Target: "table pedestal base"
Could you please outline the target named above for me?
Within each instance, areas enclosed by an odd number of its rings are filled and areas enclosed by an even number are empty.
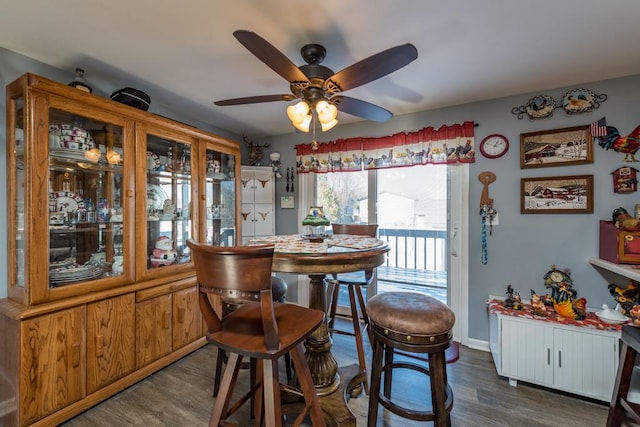
[[[320,403],[325,416],[327,427],[356,427],[356,417],[347,405],[352,390],[362,386],[366,374],[361,370],[357,364],[353,364],[345,367],[338,368],[338,375],[340,378],[339,385],[333,393],[327,395],[319,396]],[[295,419],[295,417],[304,407],[303,403],[297,402],[293,402],[283,403],[283,414],[285,414],[285,423],[289,420]]]

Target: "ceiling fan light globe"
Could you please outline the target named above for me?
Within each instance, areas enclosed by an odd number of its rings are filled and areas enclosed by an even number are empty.
[[[292,122],[302,122],[309,112],[309,105],[305,101],[301,101],[293,105],[287,106],[287,114],[289,118]]]
[[[328,122],[323,122],[321,121],[322,130],[323,132],[327,131],[331,129],[336,125],[337,125],[338,121],[337,119],[334,119]]]
[[[302,121],[292,121],[293,126],[297,128],[299,130],[305,132],[309,132],[310,123],[312,118],[311,115],[308,115],[304,117]]]
[[[113,150],[108,150],[106,155],[108,163],[112,165],[117,165],[120,163],[121,157],[119,153]]]
[[[324,100],[322,100],[317,103],[315,108],[319,119],[321,123],[330,122],[336,118],[338,111],[336,106]]]
[[[94,148],[85,151],[84,153],[84,157],[88,160],[93,163],[97,163],[99,160],[101,156],[100,150],[99,149],[94,147]]]

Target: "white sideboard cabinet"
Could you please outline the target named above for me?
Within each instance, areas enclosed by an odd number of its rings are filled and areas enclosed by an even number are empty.
[[[490,316],[490,347],[498,375],[509,378],[509,384],[516,386],[518,380],[547,387],[603,401],[609,401],[611,398],[619,361],[619,344],[620,332],[615,330],[603,330],[519,317],[493,312]]]

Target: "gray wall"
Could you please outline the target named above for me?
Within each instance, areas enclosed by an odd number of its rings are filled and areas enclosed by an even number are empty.
[[[338,126],[326,134],[317,135],[320,141],[359,136],[372,137],[471,120],[477,122],[476,143],[490,133],[501,133],[510,139],[511,147],[507,155],[497,160],[488,160],[478,155],[475,163],[470,166],[470,220],[468,228],[470,238],[469,271],[469,336],[473,339],[488,341],[488,319],[485,302],[489,294],[503,295],[509,283],[526,298],[530,288],[545,293],[542,276],[552,264],[571,269],[575,288],[581,296],[587,298],[590,308],[613,303],[606,288],[610,280],[624,286],[628,281],[618,276],[602,273],[588,263],[588,258],[598,254],[598,220],[610,218],[613,209],[621,205],[631,211],[635,203],[640,203],[639,194],[613,194],[611,172],[623,165],[621,154],[594,147],[594,164],[520,170],[519,164],[519,133],[589,124],[605,115],[610,125],[618,128],[623,135],[630,133],[640,122],[640,75],[630,77],[553,89],[543,87],[537,92],[396,117],[384,124],[365,122]],[[520,177],[576,175],[593,173],[595,180],[595,205],[593,214],[549,215],[520,215]],[[570,116],[558,109],[551,118],[533,121],[527,118],[519,120],[510,112],[513,107],[522,105],[534,95],[547,94],[559,101],[566,90],[582,87],[608,95],[608,100],[593,112]],[[481,222],[477,211],[482,187],[477,179],[478,173],[489,169],[497,174],[497,181],[490,186],[490,194],[500,215],[500,223],[489,238],[489,263],[481,265]],[[0,48],[0,88],[26,72],[32,72],[61,82],[72,81],[73,75]],[[281,151],[283,169],[295,165],[294,144],[310,143],[310,134],[292,133],[256,141],[271,144],[267,151]],[[177,111],[164,111],[154,105],[152,96],[152,111],[240,141],[241,137],[204,123],[196,123]],[[277,233],[295,233],[297,229],[297,211],[277,209]],[[0,271],[6,271],[6,235],[0,232]],[[0,164],[5,164],[5,114],[0,116],[0,139],[4,147],[0,150]],[[6,225],[6,192],[0,192],[0,229]],[[112,82],[96,89],[105,94],[131,84],[127,82]],[[276,199],[285,194],[285,179],[280,179],[276,186]],[[1,276],[0,298],[6,296],[6,276]],[[0,100],[4,112],[5,102],[3,95]],[[243,155],[247,148],[242,144]]]
[[[485,302],[489,294],[503,295],[509,283],[527,299],[531,288],[544,294],[543,274],[555,263],[560,269],[569,268],[578,296],[587,298],[589,307],[599,308],[603,303],[614,304],[606,287],[610,281],[626,286],[628,280],[609,273],[602,273],[588,263],[588,257],[598,256],[598,223],[600,219],[610,220],[613,209],[621,205],[631,213],[635,203],[640,203],[639,193],[613,194],[611,172],[623,165],[623,155],[594,146],[594,164],[520,170],[519,143],[521,133],[589,124],[605,115],[609,125],[617,127],[622,135],[630,133],[640,122],[640,75],[630,77],[553,89],[543,88],[538,92],[395,117],[385,124],[364,122],[359,124],[338,126],[325,135],[318,136],[319,141],[358,136],[381,136],[406,130],[410,131],[429,126],[458,123],[471,120],[479,124],[475,134],[477,144],[488,134],[501,133],[510,140],[510,149],[507,155],[499,159],[489,160],[478,154],[475,163],[470,166],[469,271],[469,337],[488,342],[488,317]],[[520,215],[520,178],[594,174],[594,214],[564,214]],[[597,111],[569,116],[561,109],[556,110],[552,117],[535,121],[526,118],[519,120],[511,112],[512,108],[523,104],[534,95],[548,94],[559,102],[565,91],[582,87],[609,95]],[[478,210],[482,186],[477,179],[479,173],[488,169],[496,173],[498,179],[490,187],[490,196],[494,199],[500,222],[488,239],[488,265],[481,264],[481,221]],[[262,140],[271,144],[269,151],[281,151],[283,168],[295,164],[294,144],[310,142],[310,135],[290,134]],[[279,234],[295,233],[297,229],[296,210],[278,210],[276,229]],[[276,189],[276,200],[284,193],[285,180],[279,180]]]

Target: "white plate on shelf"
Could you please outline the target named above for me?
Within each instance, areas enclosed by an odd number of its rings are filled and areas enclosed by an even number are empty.
[[[147,151],[147,166],[148,170],[152,171],[156,171],[160,169],[161,164],[160,160],[157,154],[150,151]]]
[[[70,212],[77,211],[80,207],[80,209],[84,209],[85,207],[83,198],[77,193],[64,191],[57,192],[49,192],[50,207],[51,210],[51,202],[55,200],[56,206],[56,212]]]
[[[162,209],[165,200],[169,198],[167,194],[160,185],[154,184],[147,184],[147,209]]]

